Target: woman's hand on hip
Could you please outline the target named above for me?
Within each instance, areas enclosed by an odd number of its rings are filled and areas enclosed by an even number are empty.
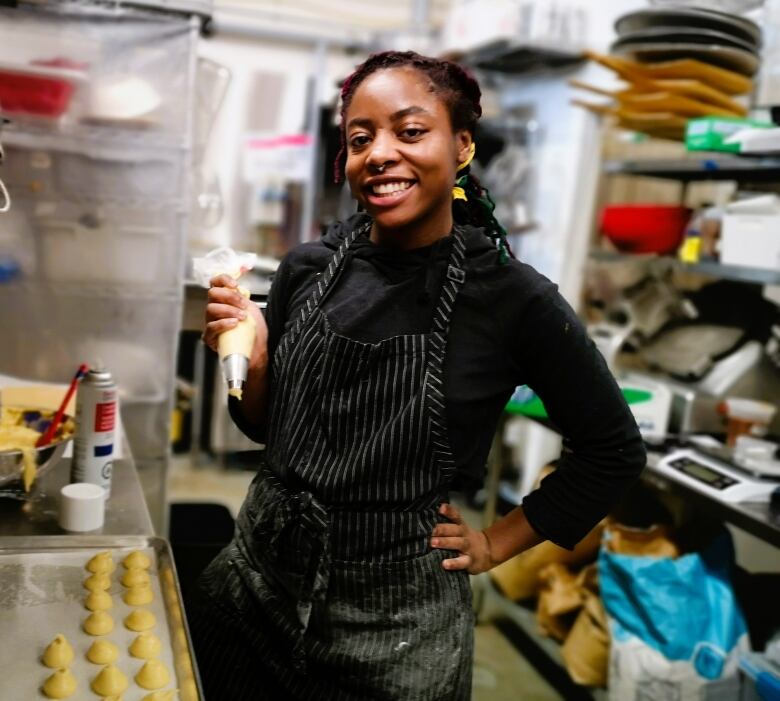
[[[477,574],[489,570],[493,565],[490,550],[490,544],[484,532],[470,527],[465,521],[457,509],[450,504],[444,502],[438,511],[452,522],[450,523],[440,523],[433,529],[431,544],[432,548],[446,549],[460,551],[457,557],[444,560],[442,564],[445,569],[452,570],[466,570],[471,574]]]
[[[267,328],[264,317],[257,305],[244,296],[239,292],[236,280],[227,275],[220,275],[210,280],[211,286],[208,292],[208,302],[206,308],[203,340],[211,349],[217,352],[219,335],[235,327],[239,321],[251,316],[255,320],[256,330],[256,338],[249,367],[255,367],[260,363],[265,353],[267,341]]]

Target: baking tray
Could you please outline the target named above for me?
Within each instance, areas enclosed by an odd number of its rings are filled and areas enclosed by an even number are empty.
[[[137,634],[124,628],[123,619],[134,608],[125,604],[121,597],[124,589],[119,580],[123,571],[121,561],[131,550],[143,550],[153,559],[149,571],[155,596],[153,602],[144,607],[154,612],[157,622],[153,631],[163,643],[162,652],[159,656],[171,673],[171,681],[164,689],[179,689],[179,701],[203,701],[204,697],[192,651],[192,644],[183,609],[181,593],[169,544],[162,538],[147,536],[52,536],[0,537],[0,609],[3,613],[3,622],[0,628],[0,675],[3,699],[47,699],[40,687],[51,672],[40,660],[45,648],[58,633],[64,634],[74,649],[75,657],[70,667],[78,682],[77,692],[70,699],[96,698],[89,685],[101,668],[85,659],[87,648],[98,638],[83,633],[81,625],[90,612],[83,605],[88,592],[82,583],[89,574],[84,566],[95,553],[111,550],[116,566],[109,591],[113,599],[113,607],[109,612],[114,620],[114,630],[104,638],[113,641],[120,649],[120,657],[116,664],[129,679],[129,687],[122,695],[123,701],[138,701],[150,692],[138,686],[133,678],[144,662],[129,655],[127,648]]]

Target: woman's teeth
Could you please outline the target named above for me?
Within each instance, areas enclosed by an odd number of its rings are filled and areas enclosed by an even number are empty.
[[[408,181],[400,181],[396,182],[390,182],[373,185],[372,190],[375,195],[384,196],[391,196],[406,190],[413,184]]]

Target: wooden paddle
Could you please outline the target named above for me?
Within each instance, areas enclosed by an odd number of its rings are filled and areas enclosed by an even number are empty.
[[[673,79],[696,80],[728,95],[739,95],[749,93],[753,86],[752,80],[740,74],[693,59],[683,59],[654,63],[641,63],[616,56],[601,54],[587,49],[583,54],[594,61],[611,69],[630,82],[641,80]]]
[[[693,80],[643,80],[631,84],[628,88],[611,91],[572,78],[568,83],[574,87],[598,94],[614,98],[628,105],[632,105],[636,99],[636,107],[642,108],[653,102],[650,96],[657,100],[679,97],[686,100],[669,109],[673,111],[693,115],[743,116],[747,114],[747,108],[726,95]]]

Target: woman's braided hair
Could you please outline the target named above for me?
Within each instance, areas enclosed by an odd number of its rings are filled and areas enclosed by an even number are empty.
[[[481,91],[475,78],[466,70],[454,62],[424,56],[411,51],[402,52],[388,51],[372,55],[355,70],[343,83],[341,93],[340,149],[336,157],[334,168],[334,178],[337,183],[343,181],[346,158],[346,113],[356,89],[366,78],[377,70],[404,67],[414,68],[428,77],[431,83],[431,91],[437,94],[447,106],[453,131],[467,130],[473,135],[482,110],[480,103]],[[458,177],[454,185],[463,189],[468,199],[453,199],[453,219],[458,223],[481,227],[494,242],[499,250],[501,263],[505,263],[510,255],[514,257],[508,243],[506,231],[493,215],[495,205],[488,192],[471,172],[468,166],[458,172]]]

